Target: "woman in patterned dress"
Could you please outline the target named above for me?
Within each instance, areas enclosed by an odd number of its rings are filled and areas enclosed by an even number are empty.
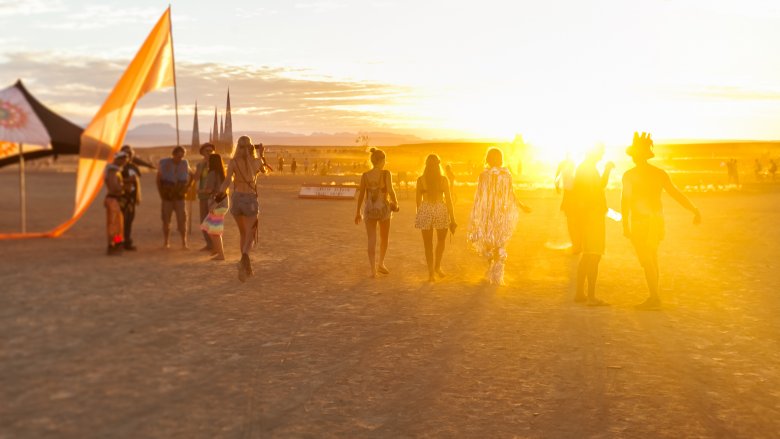
[[[429,281],[434,283],[437,274],[440,278],[445,276],[440,267],[445,247],[446,237],[448,229],[454,231],[457,226],[454,219],[454,213],[448,178],[442,174],[439,156],[431,154],[427,157],[423,175],[417,179],[416,196],[417,213],[415,220],[415,227],[421,229],[429,275]],[[437,240],[434,260],[433,241],[433,229],[437,231]]]
[[[212,247],[211,259],[219,261],[225,260],[222,236],[224,232],[224,219],[229,207],[228,197],[221,198],[221,201],[216,201],[219,190],[225,179],[225,170],[223,161],[221,155],[217,154],[211,154],[208,159],[208,172],[205,181],[203,190],[208,196],[207,204],[208,212],[201,225],[201,229],[208,234]]]
[[[490,284],[503,285],[504,266],[507,255],[505,247],[512,235],[518,220],[518,207],[528,214],[531,210],[527,205],[516,199],[513,188],[511,172],[503,166],[503,156],[501,150],[491,147],[487,152],[486,159],[487,168],[480,175],[470,219],[467,239],[472,244],[476,251],[483,255],[490,265],[485,277]]]

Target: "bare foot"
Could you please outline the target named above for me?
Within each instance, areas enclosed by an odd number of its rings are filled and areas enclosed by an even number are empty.
[[[214,254],[210,259],[210,260],[217,261],[224,261],[225,259],[224,255],[222,254]]]
[[[441,278],[447,277],[446,276],[446,274],[439,269],[436,270],[436,275]]]
[[[379,264],[376,271],[382,274],[388,274],[391,272],[383,265],[385,264]]]
[[[432,273],[430,276],[429,274],[428,282],[430,283],[434,283],[436,282],[436,278]]]

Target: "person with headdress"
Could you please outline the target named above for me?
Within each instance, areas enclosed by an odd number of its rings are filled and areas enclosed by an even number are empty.
[[[693,224],[698,225],[701,221],[701,214],[689,199],[676,187],[667,173],[659,168],[649,164],[648,160],[654,157],[653,142],[650,133],[634,134],[632,145],[627,148],[626,152],[633,160],[635,167],[627,171],[623,176],[623,190],[621,199],[623,232],[626,237],[630,239],[636,251],[640,263],[644,270],[650,296],[637,307],[643,309],[659,309],[661,305],[659,289],[658,247],[665,234],[661,195],[664,190],[676,201],[693,214]]]
[[[200,145],[199,152],[203,158],[196,166],[193,179],[197,182],[197,196],[199,203],[199,219],[202,223],[209,212],[209,201],[214,191],[213,187],[211,191],[206,188],[207,179],[210,171],[210,156],[215,153],[216,149],[215,145],[207,142]],[[205,243],[204,247],[199,250],[204,251],[210,251],[213,253],[214,249],[213,244],[210,239],[209,234],[204,229],[203,234]]]
[[[254,274],[248,254],[258,239],[259,211],[257,180],[259,174],[265,173],[263,158],[257,156],[254,145],[249,137],[244,135],[238,138],[235,150],[228,164],[225,179],[220,188],[216,201],[220,202],[226,195],[226,191],[232,182],[233,186],[230,204],[230,212],[233,216],[239,229],[241,258],[238,264],[238,276],[241,283]]]
[[[108,247],[107,252],[108,255],[117,255],[121,254],[123,249],[124,231],[123,218],[120,203],[124,193],[124,186],[122,176],[122,167],[127,163],[128,159],[127,153],[123,151],[119,151],[114,155],[112,163],[106,165],[104,172],[104,182],[106,189],[106,196],[104,200],[104,205],[106,209]]]
[[[608,183],[610,174],[615,165],[609,161],[605,166],[604,172],[600,175],[596,165],[604,156],[604,146],[599,144],[589,150],[583,162],[577,167],[570,196],[571,210],[570,214],[575,218],[574,227],[579,229],[576,233],[580,240],[581,254],[576,277],[576,302],[586,302],[590,306],[599,306],[608,305],[603,300],[596,298],[595,294],[599,263],[605,251],[605,243],[606,227],[605,220],[608,210],[605,193],[605,189]],[[585,290],[586,280],[588,288],[586,297]]]
[[[362,174],[358,191],[357,209],[354,221],[357,226],[362,220],[365,224],[368,241],[368,256],[371,277],[376,277],[377,273],[389,274],[389,270],[384,264],[389,242],[390,221],[393,213],[399,211],[396,193],[393,186],[391,173],[384,169],[386,158],[384,151],[374,148],[370,148],[370,160],[373,165],[372,169]],[[376,245],[377,225],[379,225],[380,239],[379,259],[377,264],[376,257]]]
[[[519,218],[518,208],[529,214],[531,208],[516,198],[514,191],[511,171],[503,166],[503,154],[499,148],[490,148],[485,156],[486,167],[480,175],[477,188],[475,192],[473,208],[470,217],[467,239],[477,252],[484,256],[489,264],[485,279],[491,284],[500,285],[504,283],[504,267],[507,256],[506,246],[513,233]]]
[[[445,247],[448,229],[453,232],[457,226],[455,222],[453,206],[448,178],[443,175],[439,157],[435,154],[430,154],[426,159],[423,175],[418,178],[416,188],[416,199],[417,211],[415,219],[415,227],[421,230],[422,234],[429,277],[429,282],[435,282],[437,274],[440,278],[445,276],[440,267]],[[433,234],[436,229],[437,239],[434,259]]]
[[[222,236],[224,231],[224,218],[229,208],[228,197],[223,197],[218,201],[219,190],[225,180],[225,170],[223,161],[220,154],[213,153],[208,156],[208,171],[203,191],[207,194],[207,207],[208,211],[206,216],[201,223],[201,230],[209,235],[209,241],[212,245],[211,250],[212,260],[220,261],[225,260]]]
[[[141,186],[140,184],[141,172],[139,168],[133,161],[135,154],[133,148],[129,145],[123,145],[120,151],[127,153],[127,159],[125,164],[122,168],[122,177],[124,188],[123,195],[120,202],[120,206],[122,211],[124,232],[124,250],[135,251],[137,249],[133,242],[132,235],[132,225],[134,221],[136,208],[141,202]]]

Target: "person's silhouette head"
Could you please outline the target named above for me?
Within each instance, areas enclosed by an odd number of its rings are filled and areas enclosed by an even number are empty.
[[[503,164],[503,154],[501,150],[492,146],[487,152],[485,160],[486,164],[490,167],[501,167]]]

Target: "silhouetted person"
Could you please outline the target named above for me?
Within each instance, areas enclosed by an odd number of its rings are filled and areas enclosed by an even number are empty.
[[[278,160],[278,170],[280,174],[283,174],[284,165],[285,161],[283,157],[281,155]]]
[[[768,170],[771,177],[771,179],[774,183],[776,177],[777,169],[777,164],[775,160],[770,160],[770,164]]]
[[[701,221],[700,212],[680,190],[674,185],[666,172],[646,162],[654,156],[651,135],[644,133],[640,136],[635,132],[633,142],[626,152],[632,159],[636,166],[625,173],[623,177],[622,210],[622,220],[624,235],[632,241],[644,271],[650,295],[647,300],[637,307],[641,309],[658,309],[661,305],[659,290],[658,247],[664,236],[664,222],[661,195],[663,189],[682,206],[694,213],[693,223],[698,225]]]
[[[104,172],[104,181],[106,189],[106,196],[104,200],[104,205],[106,209],[106,217],[107,221],[106,226],[108,242],[107,255],[118,255],[122,253],[124,236],[123,217],[120,205],[124,190],[124,186],[122,178],[122,168],[128,161],[128,154],[122,151],[118,151],[114,156],[112,163],[106,165]]]
[[[415,220],[415,227],[421,230],[430,282],[435,282],[437,274],[440,278],[445,276],[440,267],[445,247],[446,239],[448,230],[454,231],[457,226],[454,217],[454,212],[450,192],[448,178],[442,174],[439,156],[431,154],[427,157],[423,175],[417,179],[416,194],[416,202],[417,210]],[[434,230],[436,230],[437,238],[434,258],[433,239]]]
[[[555,177],[555,186],[557,194],[563,193],[560,209],[566,217],[567,223],[567,228],[572,246],[570,250],[572,254],[579,254],[582,250],[581,230],[576,224],[576,214],[573,194],[575,175],[575,164],[568,153],[565,159],[559,163]]]
[[[209,200],[212,191],[207,190],[206,185],[207,180],[210,169],[209,161],[209,157],[214,154],[216,149],[214,145],[210,143],[204,143],[199,147],[199,152],[203,158],[197,165],[193,177],[197,183],[197,195],[199,202],[199,220],[202,224],[209,212]],[[205,246],[199,250],[212,252],[213,244],[208,234],[205,230],[201,230],[205,241]]]
[[[739,185],[739,180],[738,165],[737,160],[732,158],[726,162],[728,177],[728,183],[731,184]]]
[[[754,172],[756,179],[756,181],[763,181],[763,168],[761,163],[759,159],[755,159],[754,166]]]
[[[291,164],[291,171],[294,176],[296,174],[297,166],[297,160],[294,158],[293,157]]]
[[[127,160],[125,164],[122,168],[122,178],[124,189],[120,204],[123,216],[124,238],[124,250],[134,251],[137,249],[132,240],[132,225],[134,220],[136,208],[141,202],[141,188],[140,181],[141,173],[139,167],[132,161],[135,155],[133,148],[129,145],[123,145],[121,151],[127,153]]]
[[[451,164],[446,164],[445,170],[446,176],[449,182],[449,187],[450,195],[453,204],[456,203],[458,199],[457,192],[455,185],[455,181],[456,177]]]
[[[590,306],[606,305],[606,302],[596,298],[595,293],[599,262],[604,253],[605,247],[605,219],[608,208],[606,202],[605,189],[614,165],[611,161],[606,164],[603,175],[599,175],[597,164],[604,156],[604,145],[599,145],[589,150],[584,161],[577,167],[573,187],[573,203],[577,218],[576,224],[581,238],[582,253],[577,273],[577,288],[575,302],[586,302]],[[585,286],[586,280],[588,285],[587,299],[585,293]]]

